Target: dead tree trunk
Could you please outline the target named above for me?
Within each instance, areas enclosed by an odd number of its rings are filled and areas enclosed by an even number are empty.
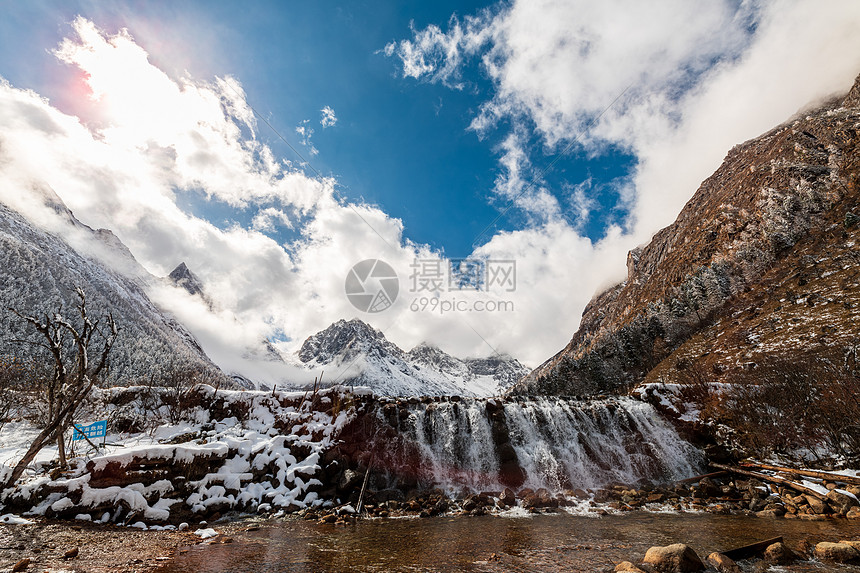
[[[54,363],[54,374],[48,385],[48,418],[47,423],[9,475],[4,478],[0,490],[13,486],[43,447],[53,440],[57,440],[61,467],[66,465],[64,442],[65,430],[71,426],[76,411],[108,364],[108,357],[118,333],[112,314],[107,313],[105,328],[100,327],[100,320],[92,321],[88,314],[85,292],[77,286],[76,293],[80,301],[77,307],[79,318],[75,325],[58,313],[51,315],[45,313],[43,319],[22,314],[14,309],[9,309],[32,326],[42,337],[41,346],[49,351]],[[91,364],[90,353],[97,345],[98,349],[97,360]],[[71,337],[72,352],[67,351],[66,336]]]

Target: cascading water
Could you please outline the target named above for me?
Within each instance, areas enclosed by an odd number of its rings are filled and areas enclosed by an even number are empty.
[[[577,488],[598,488],[613,482],[632,484],[645,480],[660,482],[680,479],[698,473],[701,454],[683,439],[649,404],[626,398],[580,401],[543,397],[511,401],[468,399],[390,404],[379,410],[380,418],[395,429],[386,439],[375,441],[373,448],[392,477],[409,474],[418,488],[439,487],[453,495],[465,490],[480,491],[499,490],[507,486],[541,488],[554,492]]]
[[[675,480],[695,475],[702,457],[692,446],[680,438],[676,431],[648,404],[630,399],[579,403],[557,399],[541,398],[534,401],[504,405],[513,444],[527,477],[525,485],[532,488],[544,487],[552,491],[570,488],[596,488],[614,482],[633,484],[641,480],[662,481]]]

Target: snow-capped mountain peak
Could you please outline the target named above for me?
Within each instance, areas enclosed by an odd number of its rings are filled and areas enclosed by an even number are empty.
[[[325,384],[345,383],[372,387],[379,394],[400,396],[411,395],[440,395],[453,394],[469,396],[488,396],[500,394],[529,370],[510,356],[461,360],[428,343],[420,344],[407,353],[385,338],[384,334],[358,319],[340,320],[306,340],[298,352],[298,359],[309,368],[326,368]]]

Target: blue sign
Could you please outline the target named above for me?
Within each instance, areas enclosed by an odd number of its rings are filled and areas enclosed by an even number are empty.
[[[92,423],[86,426],[76,425],[74,427],[73,440],[83,440],[85,437],[90,439],[94,438],[105,437],[107,432],[107,420]]]

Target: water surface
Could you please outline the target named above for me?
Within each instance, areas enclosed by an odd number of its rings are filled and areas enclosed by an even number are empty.
[[[596,518],[570,514],[538,515],[526,518],[488,516],[369,520],[346,526],[322,525],[314,522],[290,521],[266,523],[258,531],[244,532],[231,544],[193,546],[165,567],[165,573],[200,573],[229,571],[239,573],[283,572],[408,571],[452,572],[457,571],[495,572],[508,571],[598,571],[623,560],[639,561],[650,546],[681,542],[690,544],[703,559],[712,551],[729,549],[780,535],[791,547],[801,542],[836,541],[860,536],[860,525],[843,519],[821,522],[703,514],[651,514],[637,513]],[[825,565],[815,562],[804,562],[778,571],[860,572],[860,567]],[[753,571],[753,564],[744,564],[745,570]]]

